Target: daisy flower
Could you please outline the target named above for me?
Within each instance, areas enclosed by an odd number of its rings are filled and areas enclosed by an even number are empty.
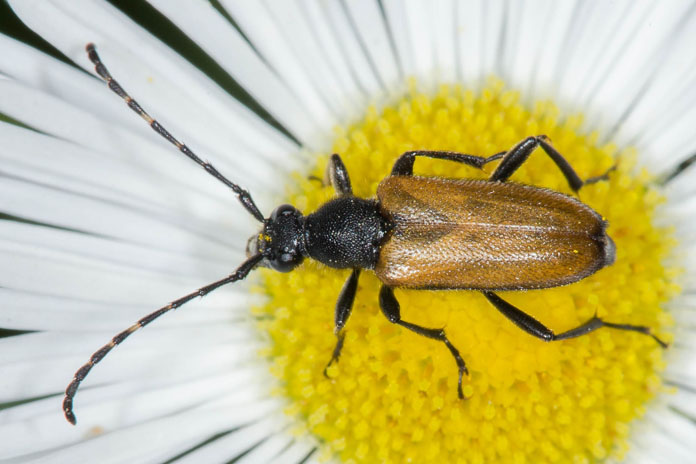
[[[355,1],[242,2],[233,0],[124,2],[15,0],[2,15],[15,15],[27,26],[0,36],[0,277],[0,462],[471,462],[692,462],[696,443],[696,375],[694,351],[694,170],[688,167],[696,150],[696,3],[689,1]],[[76,427],[65,421],[61,406],[66,386],[94,351],[141,317],[194,290],[229,275],[245,260],[245,242],[259,227],[232,193],[155,133],[103,84],[84,49],[93,42],[110,72],[150,115],[228,178],[249,191],[263,216],[286,201],[308,214],[335,194],[320,181],[331,152],[341,153],[357,196],[371,198],[399,154],[411,150],[451,150],[485,157],[505,151],[526,137],[546,133],[583,179],[609,174],[580,190],[577,197],[607,218],[617,252],[615,264],[567,287],[502,294],[505,299],[561,334],[596,315],[611,322],[646,326],[671,344],[666,351],[645,335],[606,328],[572,340],[546,344],[517,329],[476,292],[397,291],[404,320],[444,330],[467,362],[462,401],[457,396],[457,372],[450,352],[441,344],[389,323],[378,308],[379,281],[367,270],[361,276],[340,359],[325,370],[335,344],[333,305],[349,273],[309,261],[288,275],[261,269],[161,317],[114,349],[88,374],[75,398]],[[556,166],[539,149],[510,180],[574,194]],[[496,165],[479,170],[439,160],[418,160],[415,174],[457,178],[488,178]]]

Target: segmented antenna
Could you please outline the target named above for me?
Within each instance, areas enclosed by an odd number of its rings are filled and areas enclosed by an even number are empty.
[[[95,71],[107,84],[110,89],[124,100],[131,109],[148,123],[152,129],[178,148],[182,153],[197,163],[210,174],[234,191],[237,195],[244,208],[260,222],[264,222],[264,218],[254,202],[249,192],[230,181],[219,172],[213,165],[202,160],[183,143],[179,141],[174,137],[142,108],[122,87],[111,75],[97,53],[94,44],[90,43],[85,47],[89,58],[95,66]]]
[[[76,371],[73,379],[66,389],[63,404],[63,410],[66,418],[71,424],[76,425],[76,418],[73,411],[73,399],[80,385],[94,366],[98,363],[115,347],[135,332],[171,310],[178,308],[196,297],[202,297],[223,285],[244,279],[255,266],[263,259],[263,255],[257,254],[248,259],[233,273],[227,277],[203,287],[183,297],[178,299],[142,318],[130,327],[113,337],[111,341],[98,350],[91,356],[89,361]]]
[[[71,424],[76,425],[76,418],[73,411],[73,400],[80,385],[94,366],[102,360],[113,348],[121,343],[133,333],[171,310],[178,308],[196,297],[202,297],[223,285],[244,279],[249,273],[264,257],[260,254],[256,254],[247,259],[235,272],[224,278],[203,287],[174,301],[167,305],[142,318],[130,327],[113,337],[111,341],[98,350],[90,357],[89,361],[76,371],[72,380],[66,389],[63,404],[63,410],[66,418]],[[264,222],[264,218],[256,206],[248,192],[230,181],[225,177],[211,164],[203,161],[184,144],[180,142],[146,112],[141,107],[121,86],[110,74],[97,53],[94,45],[90,43],[85,47],[89,58],[94,63],[96,72],[107,84],[110,89],[124,100],[130,108],[144,119],[155,131],[177,147],[180,151],[206,170],[210,174],[233,190],[237,195],[244,208],[260,222]]]

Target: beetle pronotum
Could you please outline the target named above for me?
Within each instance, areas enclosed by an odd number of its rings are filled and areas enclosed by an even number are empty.
[[[157,132],[235,193],[246,210],[263,225],[261,232],[251,237],[247,245],[247,260],[228,276],[180,298],[144,317],[99,349],[75,374],[65,393],[63,408],[67,420],[74,424],[73,399],[80,384],[95,364],[133,333],[169,311],[227,284],[243,279],[257,266],[266,266],[281,272],[290,272],[306,258],[312,258],[336,269],[352,269],[340,293],[335,308],[335,333],[338,340],[328,365],[338,360],[343,346],[345,324],[351,312],[361,269],[372,270],[383,284],[379,293],[379,306],[388,320],[418,334],[444,343],[455,359],[458,369],[458,396],[463,399],[462,378],[468,371],[459,352],[441,328],[428,328],[400,319],[400,306],[394,295],[394,288],[478,290],[510,321],[529,334],[545,341],[556,341],[581,336],[603,327],[636,332],[651,336],[663,347],[668,346],[653,334],[649,327],[608,322],[595,316],[576,328],[557,334],[535,319],[499,297],[494,291],[548,288],[577,282],[615,261],[615,245],[606,232],[607,224],[601,216],[579,200],[554,191],[507,181],[538,146],[554,161],[575,193],[585,185],[606,179],[607,174],[583,181],[544,135],[528,137],[507,151],[487,157],[440,151],[413,151],[402,154],[395,163],[390,174],[378,186],[376,200],[353,197],[349,175],[340,157],[332,154],[326,176],[338,195],[306,217],[290,204],[278,207],[265,219],[248,192],[226,178],[210,164],[203,161],[144,111],[110,75],[91,43],[86,49],[99,77]],[[471,180],[417,177],[413,175],[414,162],[418,156],[461,163],[477,168],[497,160],[501,161],[488,180]]]

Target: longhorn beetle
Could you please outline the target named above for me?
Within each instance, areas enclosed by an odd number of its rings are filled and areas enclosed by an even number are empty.
[[[563,340],[584,335],[603,327],[637,332],[651,336],[663,347],[668,346],[653,334],[649,327],[608,322],[595,316],[576,328],[557,334],[535,319],[499,297],[494,291],[550,288],[577,282],[615,261],[615,244],[606,232],[607,224],[599,214],[579,200],[554,191],[505,181],[527,160],[535,148],[540,147],[554,161],[575,193],[583,186],[607,178],[607,174],[583,181],[544,135],[528,137],[507,151],[487,157],[441,151],[413,151],[402,154],[395,163],[390,174],[378,186],[376,200],[353,197],[348,171],[337,153],[330,157],[326,176],[338,195],[306,217],[290,204],[278,207],[265,219],[248,192],[226,178],[210,164],[202,160],[143,110],[112,77],[91,43],[85,49],[99,77],[157,132],[235,193],[244,208],[263,225],[260,233],[251,237],[247,244],[247,259],[232,274],[180,298],[144,317],[99,349],[75,374],[65,393],[63,408],[67,420],[74,425],[73,399],[79,386],[95,364],[133,333],[169,311],[226,284],[242,280],[257,266],[269,267],[280,272],[290,272],[307,258],[312,258],[336,269],[350,269],[351,273],[340,292],[335,309],[335,332],[337,343],[327,366],[339,359],[344,339],[344,327],[352,309],[361,269],[371,269],[383,283],[379,295],[379,306],[388,320],[418,334],[444,343],[455,359],[458,370],[458,396],[463,399],[462,376],[468,372],[463,359],[442,328],[428,328],[400,319],[400,307],[393,288],[477,290],[510,321],[529,334],[545,341]],[[414,161],[420,157],[451,161],[478,168],[497,160],[501,162],[487,181],[421,177],[413,176]]]

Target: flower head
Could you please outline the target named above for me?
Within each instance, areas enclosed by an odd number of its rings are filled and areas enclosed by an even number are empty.
[[[695,9],[692,2],[651,3],[385,2],[216,3],[156,2],[144,12],[159,17],[159,27],[186,41],[178,44],[164,33],[165,45],[140,25],[144,16],[102,2],[10,2],[18,16],[76,66],[61,62],[7,36],[0,36],[0,100],[2,152],[2,306],[0,324],[11,335],[0,340],[3,368],[0,435],[7,438],[0,457],[158,461],[177,459],[297,462],[331,456],[350,461],[429,460],[454,450],[464,462],[529,461],[517,443],[538,448],[543,459],[601,459],[629,454],[630,462],[687,462],[693,452],[694,378],[690,373],[689,298],[673,298],[679,283],[689,295],[693,273],[691,169],[684,170],[663,188],[649,187],[695,152],[693,88]],[[618,250],[616,264],[573,286],[504,297],[560,332],[597,314],[647,325],[667,336],[672,322],[659,308],[670,307],[676,334],[662,374],[663,354],[649,337],[606,330],[572,341],[546,345],[516,330],[476,294],[398,292],[404,319],[444,328],[465,355],[470,371],[463,404],[456,397],[456,368],[446,349],[389,324],[376,308],[376,278],[362,278],[341,361],[322,374],[332,350],[333,302],[346,276],[310,263],[287,276],[267,275],[225,287],[157,321],[117,348],[90,375],[76,399],[80,423],[72,429],[60,415],[61,396],[75,369],[111,337],[151,311],[229,273],[243,262],[245,242],[255,228],[232,194],[153,133],[96,78],[83,47],[94,41],[112,73],[149,113],[227,177],[250,191],[265,216],[289,195],[306,214],[332,194],[306,174],[319,175],[331,147],[345,156],[356,195],[370,197],[398,154],[409,149],[451,149],[486,156],[509,148],[523,136],[546,133],[584,177],[603,174],[618,159],[618,172],[580,193],[580,199],[607,217]],[[517,180],[569,192],[552,162],[535,158]],[[416,170],[434,176],[475,177],[473,170],[419,160]],[[245,105],[225,91],[233,78],[244,89]],[[507,87],[487,80],[497,75]],[[479,446],[490,439],[491,452]],[[418,90],[406,84],[414,76]]]

